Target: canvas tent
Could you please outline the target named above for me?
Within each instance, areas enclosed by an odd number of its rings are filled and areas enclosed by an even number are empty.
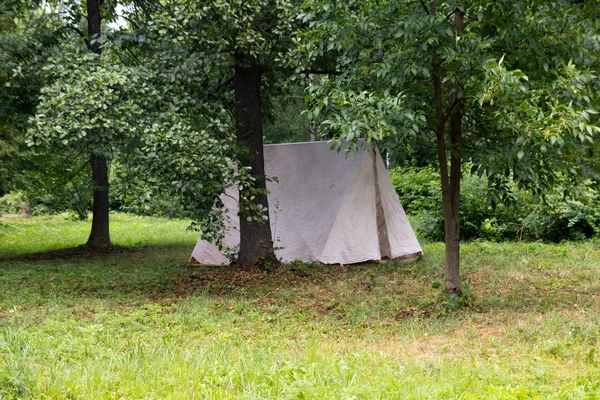
[[[276,177],[277,181],[267,181],[270,221],[276,256],[284,262],[296,260],[315,261],[327,264],[348,264],[389,258],[410,257],[422,251],[398,198],[382,159],[375,147],[367,150],[363,144],[357,153],[346,156],[344,151],[331,151],[327,142],[264,145],[265,169],[266,177]],[[223,244],[231,249],[239,244],[239,220],[237,216],[237,190],[230,190],[221,197],[228,214],[227,232]],[[229,261],[215,245],[200,239],[192,252],[191,263],[205,265],[228,265]]]

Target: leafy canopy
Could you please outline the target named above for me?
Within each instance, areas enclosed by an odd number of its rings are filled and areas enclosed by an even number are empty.
[[[598,11],[589,1],[579,5],[568,1],[498,1],[476,0],[460,2],[420,1],[381,2],[377,1],[332,2],[320,0],[308,0],[304,5],[302,18],[311,27],[303,33],[303,51],[309,59],[335,58],[337,72],[313,84],[308,95],[313,116],[335,131],[340,139],[354,140],[360,136],[383,142],[399,158],[422,157],[427,164],[434,160],[435,127],[438,122],[434,109],[432,53],[437,53],[441,62],[444,112],[447,116],[454,106],[452,99],[458,96],[463,102],[463,137],[461,148],[463,158],[473,164],[472,172],[487,176],[490,184],[489,197],[492,203],[510,199],[509,181],[511,177],[521,186],[541,194],[565,173],[576,179],[587,172],[583,150],[600,130],[598,126],[600,21],[596,18]],[[457,35],[452,16],[458,6],[464,13],[465,26],[463,35]]]

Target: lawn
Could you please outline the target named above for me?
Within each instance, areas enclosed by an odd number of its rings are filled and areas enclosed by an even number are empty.
[[[225,269],[184,267],[195,242],[195,233],[185,231],[186,222],[114,214],[111,225],[113,242],[124,247],[113,253],[96,254],[56,250],[85,243],[90,223],[70,221],[63,216],[23,219],[8,216],[0,226],[0,398],[147,399],[355,399],[429,399],[433,398],[492,399],[596,399],[600,394],[600,241],[552,244],[475,242],[462,246],[463,273],[471,295],[459,310],[442,295],[443,244],[424,243],[425,258],[417,263],[283,269],[270,273],[241,273]]]

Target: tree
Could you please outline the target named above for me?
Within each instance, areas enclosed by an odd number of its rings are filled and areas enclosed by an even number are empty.
[[[249,269],[262,259],[270,263],[277,263],[274,253],[268,209],[263,147],[263,117],[261,89],[263,85],[263,74],[277,64],[277,60],[292,42],[289,37],[293,36],[293,19],[292,2],[264,0],[235,2],[229,5],[233,12],[227,11],[223,14],[227,22],[234,29],[228,34],[230,42],[234,65],[235,120],[237,143],[248,150],[240,159],[243,166],[250,167],[256,180],[254,188],[260,190],[253,195],[240,188],[240,204],[251,198],[253,205],[265,212],[265,220],[258,220],[249,216],[240,216],[240,245],[237,265],[242,269]]]
[[[48,154],[42,155],[29,163],[20,186],[31,194],[40,187],[44,187],[44,191],[64,198],[70,194],[83,195],[87,188],[80,179],[75,186],[73,179],[82,172],[86,170],[78,165],[72,169],[73,162],[79,159],[80,154],[71,154],[67,153],[68,162],[62,159],[60,163],[54,162],[62,157],[56,153],[53,158],[49,158]],[[91,172],[94,181],[93,192],[93,215],[92,228],[87,244],[91,247],[110,247],[110,240],[108,218],[109,205],[108,194],[108,166],[105,154],[91,152],[87,161],[91,166]],[[66,83],[73,77],[37,71],[36,77],[49,78],[48,86],[41,90],[42,94],[36,93],[36,101],[33,108],[38,107],[35,126],[41,129],[48,129],[45,133],[52,131],[58,136],[54,137],[64,145],[68,141],[65,137],[67,130],[63,130],[63,125],[52,127],[43,123],[52,119],[45,119],[60,110],[65,95],[72,92],[73,87],[58,88],[61,84]],[[95,54],[100,55],[100,46],[99,37],[101,30],[100,4],[98,0],[90,0],[85,3],[87,10],[87,36],[77,28],[76,23],[59,16],[58,8],[64,14],[77,15],[77,7],[63,9],[62,4],[54,5],[57,9],[44,7],[42,13],[48,11],[56,17],[55,31],[60,33],[65,45],[68,32],[73,31],[82,36],[89,50]],[[78,64],[75,68],[64,67],[63,72],[81,73],[81,77],[86,75],[88,84],[100,72],[92,66],[88,72],[77,69],[82,66]],[[46,72],[56,66],[55,73],[60,67],[55,62],[71,62],[63,57],[55,57],[46,66]],[[70,202],[78,205],[80,218],[88,214],[82,201]],[[71,115],[74,121],[63,121],[76,127],[81,115]],[[47,57],[52,55],[59,43],[54,42],[52,47],[48,45]],[[47,141],[29,138],[29,145],[44,143],[48,145]],[[97,127],[93,126],[84,135],[96,135]],[[64,49],[69,55],[79,57],[80,53],[69,51],[66,44]],[[52,100],[48,95],[58,94],[64,96]],[[39,42],[40,38],[30,37],[32,44]],[[59,178],[56,174],[45,176],[48,171],[59,172]],[[93,63],[95,58],[82,58]],[[53,104],[55,108],[51,110],[46,107]],[[46,104],[37,104],[40,98]],[[65,192],[65,187],[75,188]],[[22,160],[29,160],[25,153]],[[26,117],[33,116],[31,111]],[[39,113],[42,109],[45,115]]]
[[[87,245],[91,247],[109,247],[111,244],[109,226],[109,191],[108,168],[107,159],[103,153],[95,151],[90,156],[90,162],[92,170],[92,175],[94,183],[93,194],[93,209],[92,226]],[[87,0],[87,18],[88,46],[93,53],[100,54],[100,43],[101,23],[100,0]],[[90,135],[98,135],[93,128]]]
[[[154,52],[158,47],[164,52],[162,58],[166,68],[158,69],[187,83],[182,88],[187,92],[185,96],[192,96],[204,102],[204,117],[219,114],[221,123],[224,117],[219,108],[227,110],[236,135],[237,151],[236,158],[240,161],[241,170],[252,171],[252,185],[240,185],[240,246],[237,262],[238,268],[249,269],[261,260],[271,263],[277,263],[274,254],[269,220],[263,150],[263,119],[265,115],[264,104],[268,104],[269,96],[264,95],[277,93],[295,71],[288,54],[295,45],[294,38],[297,34],[296,12],[293,1],[265,0],[242,1],[236,0],[204,3],[172,1],[159,5],[150,12],[150,17],[134,13],[130,17],[139,27],[138,38],[144,37],[145,52]],[[159,44],[161,40],[177,47],[170,47]],[[180,70],[181,63],[185,63],[187,71]],[[207,109],[205,104],[217,105],[212,109]],[[193,79],[188,75],[191,70],[196,73]],[[196,120],[202,126],[206,126],[205,121]]]
[[[387,2],[368,1],[339,3],[314,0],[306,2],[302,18],[313,27],[304,37],[304,52],[311,60],[333,55],[338,73],[322,79],[310,89],[312,116],[337,132],[339,138],[353,141],[362,136],[407,154],[422,147],[433,150],[440,170],[445,223],[446,258],[445,269],[447,293],[458,293],[461,289],[459,262],[460,236],[458,227],[461,174],[466,160],[473,166],[471,172],[487,176],[489,185],[488,198],[491,204],[512,200],[509,184],[511,180],[539,195],[566,174],[573,183],[581,178],[582,148],[600,129],[597,125],[598,89],[598,20],[589,16],[599,12],[590,2],[548,1],[449,1],[431,0]]]

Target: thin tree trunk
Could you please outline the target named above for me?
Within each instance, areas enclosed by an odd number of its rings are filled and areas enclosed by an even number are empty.
[[[316,123],[314,120],[310,120],[309,123],[309,133],[310,141],[312,142],[316,141]]]
[[[444,216],[445,240],[446,245],[445,256],[445,288],[448,293],[454,293],[460,290],[460,278],[459,249],[460,241],[458,222],[458,201],[454,202],[452,197],[456,194],[459,194],[460,174],[460,157],[458,160],[458,186],[456,186],[456,174],[452,174],[457,165],[456,158],[452,154],[451,161],[450,180],[449,177],[448,164],[446,152],[445,129],[445,118],[443,110],[443,103],[441,77],[441,68],[438,54],[435,51],[432,58],[434,82],[434,102],[437,122],[436,131],[436,143],[440,170]]]
[[[454,145],[460,146],[460,131],[455,130],[457,125],[454,124],[451,116],[451,131],[452,147],[449,191],[444,192],[445,234],[446,251],[445,270],[445,284],[446,292],[450,294],[459,292],[461,288],[460,265],[460,245],[459,212],[460,182],[461,178],[461,157],[459,148],[455,150]]]
[[[442,70],[439,55],[434,51],[432,58],[432,62],[434,81],[434,103],[437,122],[436,131],[436,142],[440,169],[444,215],[445,241],[446,246],[445,253],[445,291],[450,294],[455,294],[461,291],[460,262],[460,238],[459,221],[461,166],[462,159],[461,154],[462,119],[463,115],[462,102],[459,97],[458,87],[454,87],[449,99],[450,107],[448,111],[450,115],[444,115],[442,85]],[[448,171],[448,163],[446,151],[445,131],[447,116],[450,120],[450,140],[451,144],[450,163],[450,171]],[[455,24],[458,36],[462,34],[464,29],[462,10],[458,6],[455,12]],[[435,16],[436,10],[434,0],[431,4],[431,14]]]
[[[108,247],[111,245],[109,228],[109,193],[107,160],[102,154],[93,154],[90,159],[91,166],[94,185],[93,192],[93,206],[92,227],[87,245],[91,247]],[[87,0],[87,12],[89,48],[92,52],[100,54],[100,45],[97,39],[101,31],[101,20],[99,0]]]
[[[448,190],[444,194],[445,222],[445,236],[446,250],[445,273],[445,284],[446,292],[450,294],[459,292],[461,288],[460,267],[460,238],[459,221],[461,166],[461,152],[462,112],[459,108],[460,99],[459,99],[450,116],[451,151],[450,168],[450,182]]]
[[[256,179],[255,188],[266,191],[266,185],[264,165],[263,135],[261,97],[261,86],[262,70],[260,66],[253,65],[253,60],[241,55],[236,55],[235,78],[235,112],[237,141],[239,145],[247,146],[249,153],[241,159],[243,165],[251,167],[253,175]],[[249,269],[261,263],[270,263],[274,266],[278,265],[274,254],[270,223],[269,219],[263,222],[249,221],[245,215],[240,215],[240,245],[237,266],[244,270]],[[268,201],[266,193],[258,193],[253,201],[256,205],[261,205],[268,211]],[[242,206],[245,193],[241,189],[240,194],[240,207]]]
[[[460,87],[455,85],[449,99],[450,107],[450,129],[451,147],[449,200],[450,204],[450,218],[447,218],[446,234],[446,268],[445,273],[446,277],[445,286],[447,292],[452,294],[459,292],[461,288],[460,267],[460,239],[459,220],[460,198],[461,171],[462,161],[462,123],[463,115],[462,102],[459,91]],[[455,11],[455,23],[456,31],[458,36],[462,35],[464,30],[463,11],[459,2],[457,2],[457,7]]]

